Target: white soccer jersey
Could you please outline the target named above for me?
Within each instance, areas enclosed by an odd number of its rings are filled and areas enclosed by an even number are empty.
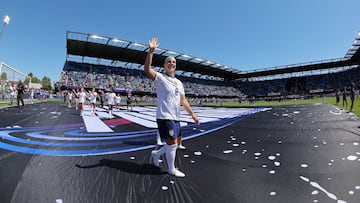
[[[85,103],[86,95],[86,93],[84,92],[79,92],[79,97],[78,95],[79,99],[79,103]]]
[[[157,111],[156,118],[161,119],[177,120],[178,122],[180,119],[180,101],[181,95],[185,95],[184,88],[182,82],[176,78],[169,77],[168,75],[159,73],[157,71],[155,81],[157,96]]]
[[[97,94],[97,92],[92,92],[94,93],[90,93],[90,103],[92,103],[96,104]]]
[[[107,96],[108,101],[108,105],[115,105],[115,100],[116,94],[113,92],[109,92]]]

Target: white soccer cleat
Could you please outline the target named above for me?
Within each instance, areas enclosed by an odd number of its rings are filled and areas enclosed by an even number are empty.
[[[176,147],[179,149],[185,150],[186,148],[184,145],[180,144]]]
[[[177,169],[175,169],[171,171],[168,171],[168,174],[173,175],[177,177],[185,177],[185,174]]]

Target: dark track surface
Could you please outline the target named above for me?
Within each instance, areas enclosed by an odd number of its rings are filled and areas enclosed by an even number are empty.
[[[89,135],[81,131],[84,127],[81,118],[75,110],[66,108],[63,104],[46,102],[26,106],[22,109],[14,108],[0,109],[0,134],[2,138],[0,144],[0,198],[2,203],[10,202],[15,203],[29,202],[44,203],[60,201],[64,203],[145,202],[227,202],[261,203],[266,202],[282,203],[341,202],[356,203],[360,202],[360,125],[358,119],[351,114],[343,112],[331,105],[319,104],[278,107],[239,119],[229,126],[212,132],[204,127],[205,131],[204,135],[183,141],[187,149],[177,151],[176,165],[186,174],[186,178],[177,178],[167,174],[165,163],[161,163],[161,170],[150,163],[150,154],[152,147],[141,150],[110,154],[88,156],[84,154],[79,156],[72,156],[66,153],[90,150],[107,150],[127,147],[150,146],[155,143],[155,135],[153,131],[120,118],[106,121],[121,136],[131,136],[120,134],[132,131],[140,131],[150,134],[145,138],[125,139],[118,142],[96,140],[84,143],[78,140],[51,140],[51,136],[55,138],[67,137],[82,138]],[[10,139],[9,135],[23,139],[23,143]],[[48,151],[54,152],[54,155],[43,155]],[[50,137],[30,137],[37,135],[45,135]]]

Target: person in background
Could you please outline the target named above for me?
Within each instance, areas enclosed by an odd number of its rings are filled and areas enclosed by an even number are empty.
[[[17,86],[17,106],[20,107],[20,101],[21,103],[22,108],[24,106],[24,102],[23,98],[25,91],[25,87],[21,80],[20,80]]]
[[[68,89],[67,100],[68,108],[71,108],[72,104],[72,100],[74,96],[74,95],[73,91],[69,90]]]
[[[352,112],[355,98],[355,89],[356,87],[354,82],[351,83],[350,93],[350,97],[351,103],[349,112]]]
[[[29,103],[32,104],[33,104],[34,94],[34,90],[35,89],[31,88],[29,90]]]
[[[14,100],[16,91],[16,88],[15,88],[13,83],[11,83],[9,87],[10,95],[10,105],[13,105]]]
[[[103,108],[105,99],[105,95],[103,91],[101,90],[99,90],[100,100],[100,104],[101,108]]]
[[[120,93],[118,93],[115,98],[115,108],[118,110],[120,110],[121,104],[121,97]]]
[[[342,101],[343,101],[342,105],[344,109],[347,109],[347,96],[346,89],[344,86],[342,93]]]
[[[127,93],[126,101],[127,103],[127,111],[129,111],[129,105],[132,112],[133,110],[132,99],[132,95],[131,90],[128,90]]]
[[[84,109],[84,105],[86,100],[86,95],[85,91],[83,87],[81,87],[80,92],[78,94],[79,106],[80,112],[80,116],[83,116]]]
[[[341,93],[339,89],[337,89],[335,93],[336,103],[337,106],[340,102],[340,95]]]
[[[107,93],[107,101],[109,112],[109,119],[112,119],[113,117],[113,109],[115,105],[115,102],[116,94],[113,87],[111,85],[110,90],[111,91]]]
[[[97,97],[98,95],[95,89],[96,88],[92,88],[91,92],[89,94],[89,100],[91,108],[91,115],[94,116],[96,115],[96,107]]]
[[[168,174],[178,177],[183,177],[186,175],[175,167],[176,150],[181,141],[180,114],[181,104],[186,111],[190,114],[196,125],[200,125],[200,121],[193,111],[185,96],[183,83],[175,77],[176,63],[176,59],[173,57],[166,57],[164,64],[165,74],[157,72],[151,67],[154,50],[159,46],[158,39],[153,37],[149,42],[149,50],[145,61],[144,70],[150,78],[155,82],[157,97],[157,108],[156,117],[159,135],[167,142],[160,149],[152,151],[151,155],[155,166],[159,166],[159,156],[165,153],[168,167]]]

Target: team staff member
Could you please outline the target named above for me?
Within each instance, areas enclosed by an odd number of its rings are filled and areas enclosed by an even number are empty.
[[[154,165],[159,166],[159,156],[165,153],[168,167],[168,174],[183,178],[185,174],[176,168],[174,164],[175,160],[177,147],[181,140],[180,117],[180,106],[181,104],[191,116],[195,123],[199,125],[200,123],[198,118],[192,110],[185,96],[184,89],[182,82],[175,77],[176,63],[176,59],[173,57],[167,57],[164,62],[165,74],[160,73],[151,68],[152,60],[154,51],[159,45],[157,38],[152,38],[149,42],[149,51],[146,58],[144,69],[148,76],[155,82],[157,95],[157,109],[156,116],[159,134],[167,143],[159,149],[152,151],[152,156]]]

